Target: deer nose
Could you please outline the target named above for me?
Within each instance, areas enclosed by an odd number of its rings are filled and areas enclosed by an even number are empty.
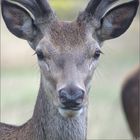
[[[73,88],[64,88],[59,91],[59,96],[61,104],[65,106],[65,108],[70,109],[80,107],[80,106],[83,102],[84,97],[85,93],[83,90],[75,87]]]

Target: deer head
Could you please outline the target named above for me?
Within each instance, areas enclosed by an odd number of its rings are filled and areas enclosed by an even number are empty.
[[[2,0],[2,14],[5,22],[9,30],[16,36],[20,38],[24,39],[28,41],[30,45],[37,55],[40,68],[43,86],[46,88],[46,93],[48,97],[58,109],[61,115],[66,117],[75,116],[79,115],[83,110],[87,103],[88,98],[88,94],[90,87],[90,82],[95,69],[96,69],[99,59],[101,52],[102,54],[101,47],[102,43],[106,40],[115,38],[119,36],[125,32],[129,27],[135,16],[138,6],[138,1],[134,0],[117,6],[111,9],[110,10],[110,6],[119,0],[91,0],[85,10],[86,11],[81,12],[76,20],[72,22],[67,22],[59,21],[51,8],[46,0]]]

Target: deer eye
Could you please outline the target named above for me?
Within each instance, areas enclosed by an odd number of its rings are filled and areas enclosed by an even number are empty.
[[[98,59],[99,58],[101,53],[103,53],[99,50],[97,50],[94,55],[94,57],[93,55],[94,59]]]
[[[44,56],[43,52],[39,50],[39,51],[36,52],[37,56],[39,60],[43,60],[45,56]]]

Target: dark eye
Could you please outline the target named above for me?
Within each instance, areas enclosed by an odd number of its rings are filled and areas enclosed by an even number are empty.
[[[39,60],[43,60],[44,59],[44,55],[42,51],[40,51],[40,50],[36,52],[37,56]]]
[[[99,50],[97,50],[94,55],[94,58],[97,59],[100,57],[101,51]]]

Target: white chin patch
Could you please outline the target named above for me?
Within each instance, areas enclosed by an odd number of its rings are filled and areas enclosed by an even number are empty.
[[[64,117],[66,118],[70,118],[79,116],[83,111],[83,108],[82,108],[78,110],[68,110],[60,108],[58,109],[60,114]]]

